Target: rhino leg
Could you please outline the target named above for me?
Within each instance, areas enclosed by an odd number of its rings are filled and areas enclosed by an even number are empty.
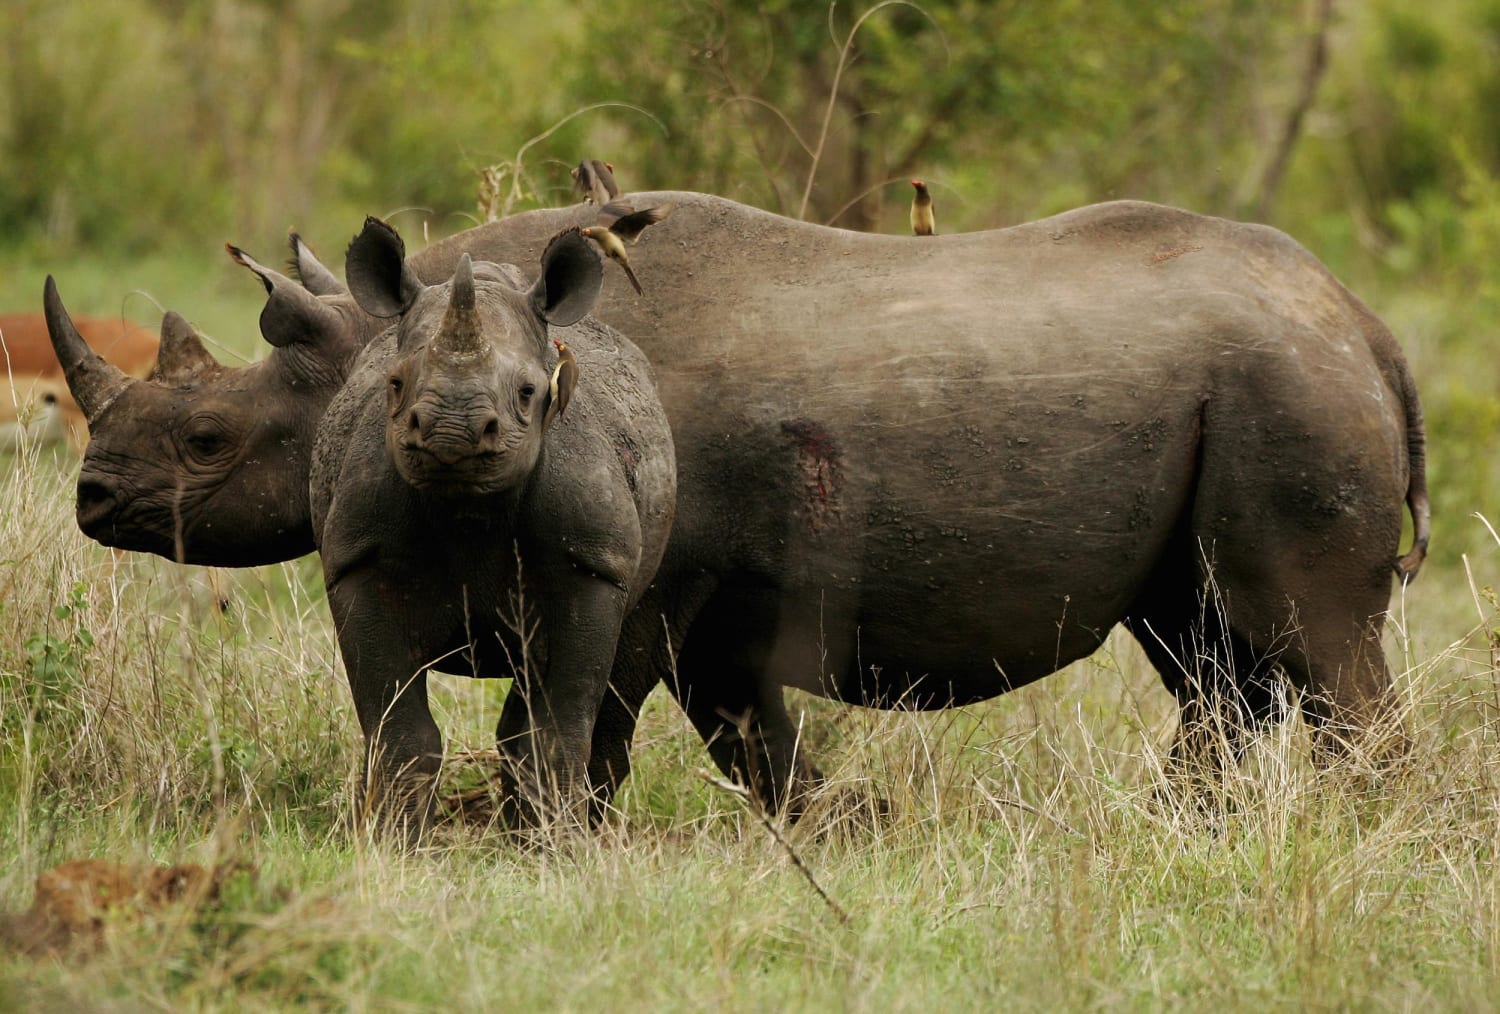
[[[739,594],[721,589],[707,604],[689,630],[678,659],[676,677],[667,682],[723,773],[749,786],[767,812],[786,812],[794,818],[802,814],[809,792],[823,781],[822,773],[805,758],[795,726],[787,713],[781,684],[766,677],[771,644],[766,632],[775,630],[778,613],[774,594]]]
[[[590,750],[588,777],[593,797],[590,818],[596,822],[602,818],[631,769],[630,752],[638,718],[649,694],[664,680],[669,681],[687,628],[712,590],[712,581],[679,579],[654,583],[626,617],[621,631],[608,688],[601,703]],[[663,590],[670,585],[676,592],[670,596]]]
[[[1179,704],[1180,725],[1171,750],[1171,772],[1214,779],[1226,765],[1242,759],[1248,733],[1285,718],[1283,685],[1286,678],[1273,655],[1257,654],[1249,643],[1229,629],[1222,599],[1202,578],[1189,538],[1179,538],[1123,622]]]
[[[1302,713],[1314,728],[1318,759],[1326,761],[1353,746],[1382,753],[1405,742],[1394,713],[1395,693],[1379,639],[1392,583],[1391,565],[1400,531],[1400,490],[1383,495],[1378,483],[1350,483],[1335,492],[1348,503],[1329,506],[1309,520],[1282,510],[1287,500],[1267,499],[1245,506],[1240,520],[1257,519],[1231,538],[1207,539],[1214,587],[1222,597],[1224,623],[1255,660],[1270,659],[1286,673],[1289,684],[1301,694]]]
[[[347,576],[329,588],[329,602],[366,748],[362,812],[383,826],[398,825],[410,843],[416,840],[431,820],[435,803],[434,793],[443,750],[441,735],[428,706],[426,662],[436,654],[411,641],[412,625],[392,621],[386,609],[374,608],[388,593],[368,571]]]
[[[542,609],[546,630],[547,670],[540,680],[518,680],[503,709],[497,736],[505,762],[503,775],[516,811],[513,818],[530,824],[565,816],[582,817],[581,807],[586,804],[591,745],[604,699],[625,612],[626,591],[614,583],[564,566],[551,568]],[[618,713],[611,706],[610,721],[618,720]]]

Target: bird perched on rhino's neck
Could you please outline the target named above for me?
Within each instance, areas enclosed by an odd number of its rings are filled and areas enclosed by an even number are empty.
[[[581,234],[594,241],[608,258],[620,265],[637,293],[643,295],[643,290],[630,265],[628,256],[621,238],[617,233],[603,226],[593,226],[580,229]]]
[[[913,234],[917,236],[931,236],[936,234],[933,200],[925,182],[912,179],[911,183],[915,190],[910,212],[910,220]]]
[[[619,195],[619,189],[614,179],[612,163],[596,159],[584,159],[570,172],[574,182],[574,189],[582,198],[584,203],[594,203],[602,206]]]
[[[551,377],[549,388],[549,398],[543,419],[543,427],[544,433],[551,424],[566,408],[580,375],[580,371],[576,357],[567,344],[555,338],[551,339],[559,354],[558,363]]]

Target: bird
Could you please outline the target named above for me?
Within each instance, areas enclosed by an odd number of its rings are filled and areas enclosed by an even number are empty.
[[[596,159],[582,159],[571,172],[575,192],[581,195],[583,202],[603,205],[618,195],[618,188],[612,175],[613,165]]]
[[[928,236],[935,235],[935,220],[932,197],[924,181],[912,179],[911,184],[915,188],[915,192],[910,212],[910,220],[913,234],[917,236]]]
[[[567,344],[555,338],[553,342],[559,353],[558,363],[551,377],[549,388],[549,400],[544,413],[543,424],[544,429],[565,410],[580,374],[577,359]]]
[[[613,200],[601,208],[597,222],[624,240],[633,244],[639,241],[641,233],[649,226],[665,219],[672,211],[673,205],[668,203],[637,210],[629,200]]]
[[[593,158],[590,162],[595,177],[607,194],[609,200],[613,200],[619,196],[620,191],[613,174],[614,164]],[[596,203],[604,204],[604,200]]]
[[[630,265],[624,244],[620,236],[609,228],[598,225],[581,229],[581,234],[594,241],[606,256],[621,266],[638,294],[643,295],[643,290]]]

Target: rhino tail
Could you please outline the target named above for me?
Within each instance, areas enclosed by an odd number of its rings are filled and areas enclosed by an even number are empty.
[[[1398,355],[1395,363],[1400,379],[1401,393],[1406,420],[1406,437],[1408,457],[1408,483],[1405,501],[1411,513],[1413,525],[1413,542],[1409,551],[1395,560],[1392,566],[1403,586],[1415,578],[1425,559],[1430,541],[1431,510],[1426,479],[1426,439],[1423,415],[1414,380],[1404,358]]]

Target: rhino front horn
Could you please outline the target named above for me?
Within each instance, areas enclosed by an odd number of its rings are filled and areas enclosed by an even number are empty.
[[[70,391],[90,424],[133,382],[123,371],[107,362],[89,347],[77,330],[61,300],[53,277],[48,275],[44,289],[44,310],[50,338]]]
[[[469,356],[483,351],[486,345],[476,307],[475,285],[470,256],[465,252],[460,259],[452,279],[452,289],[446,313],[438,334],[433,343],[434,349],[451,356]]]

